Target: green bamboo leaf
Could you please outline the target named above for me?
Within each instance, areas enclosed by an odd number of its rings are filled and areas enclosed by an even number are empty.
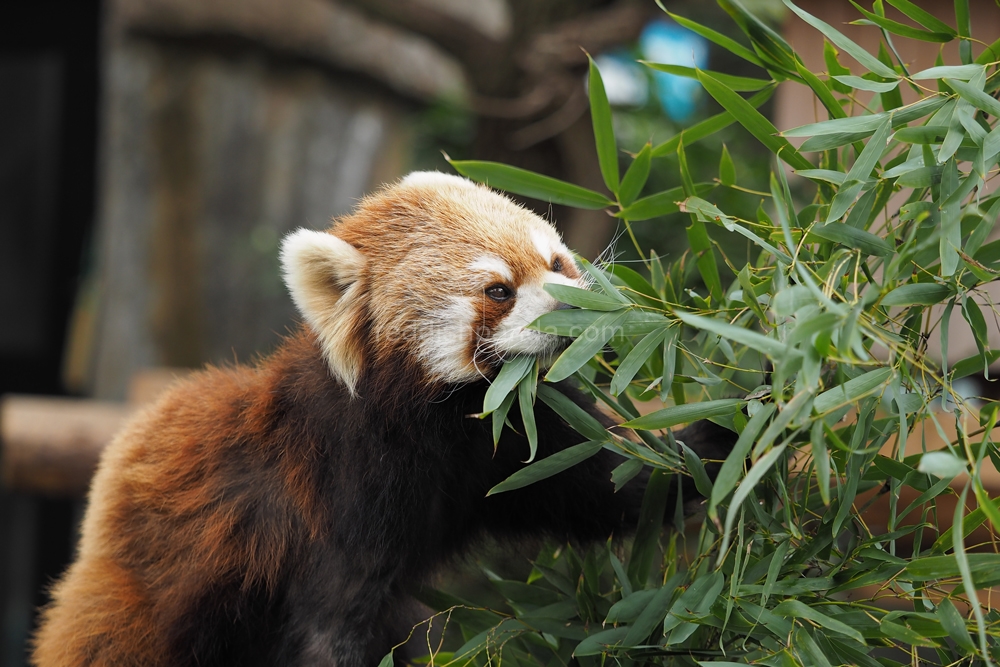
[[[837,81],[855,89],[880,93],[884,93],[892,90],[898,87],[900,81],[886,82],[873,81],[855,76],[842,75],[832,77]]]
[[[723,150],[720,158],[719,173],[720,182],[724,185],[729,186],[735,185],[736,179],[735,166],[725,144],[723,144]]]
[[[732,450],[720,468],[713,486],[711,495],[708,503],[707,514],[709,518],[717,523],[717,507],[735,487],[743,473],[746,460],[751,448],[759,435],[776,409],[776,404],[768,403],[755,413],[744,428]],[[720,553],[720,559],[725,556],[724,548]]]
[[[891,379],[893,372],[892,368],[880,368],[863,374],[836,387],[820,394],[815,399],[814,406],[816,413],[822,415],[830,412],[840,407],[848,405],[881,388]]]
[[[955,363],[952,368],[952,381],[977,373],[985,372],[990,366],[1000,360],[1000,351],[988,350],[985,356],[978,354],[965,358]]]
[[[792,48],[780,35],[742,6],[738,0],[718,0],[718,4],[728,13],[750,39],[755,50],[765,62],[765,66],[784,71],[789,73],[793,71],[796,57]]]
[[[600,268],[596,267],[583,257],[577,257],[578,262],[586,272],[589,275],[594,279],[596,286],[600,287],[605,294],[617,300],[621,303],[627,305],[631,304],[628,298],[618,291],[608,278],[607,272]]]
[[[984,92],[970,83],[956,79],[945,79],[948,84],[965,100],[977,108],[994,117],[1000,117],[1000,102]]]
[[[886,78],[899,78],[894,70],[884,64],[864,49],[828,24],[792,4],[789,0],[783,0],[784,4],[807,23],[824,34],[829,40],[842,50],[852,56],[863,66],[873,73]]]
[[[887,637],[913,646],[934,647],[940,646],[939,644],[925,637],[904,625],[884,619],[880,623],[879,628],[880,632]]]
[[[943,479],[951,479],[962,473],[967,472],[968,467],[966,462],[947,451],[939,451],[924,453],[917,468],[920,473],[931,474]]]
[[[610,391],[613,396],[617,396],[626,389],[636,374],[654,352],[658,349],[660,344],[664,339],[668,330],[667,328],[662,328],[647,335],[637,344],[619,365],[610,385]]]
[[[514,388],[528,373],[535,363],[535,358],[528,356],[518,356],[505,363],[487,391],[484,400],[483,415],[487,415],[500,407],[501,403]]]
[[[782,444],[769,451],[757,460],[750,469],[745,477],[736,489],[728,509],[723,532],[724,538],[730,534],[735,519],[739,514],[740,507],[756,486],[771,469],[786,449],[787,444]]]
[[[509,411],[512,406],[514,401],[517,396],[516,392],[511,391],[505,397],[498,408],[492,412],[492,431],[494,448],[496,447],[502,434],[503,430]]]
[[[628,305],[628,301],[623,301],[615,297],[571,286],[554,283],[545,283],[544,287],[545,291],[562,303],[577,307],[591,310],[610,311],[620,310]]]
[[[791,257],[738,223],[735,219],[723,213],[720,209],[709,202],[698,197],[690,197],[681,203],[681,210],[690,213],[695,214],[700,221],[720,224],[728,231],[738,233],[766,250],[787,264],[792,262]]]
[[[988,333],[986,322],[981,310],[975,300],[967,295],[962,298],[962,314],[972,330],[977,347],[985,363],[987,351],[989,346]]]
[[[557,474],[590,458],[598,453],[607,441],[607,439],[587,441],[560,451],[519,470],[502,482],[493,487],[487,494],[489,496],[524,487]]]
[[[866,644],[864,637],[854,628],[842,622],[823,614],[815,608],[793,599],[789,599],[782,602],[774,608],[773,612],[781,616],[792,619],[803,618],[813,622],[820,626],[851,638],[864,645]]]
[[[719,399],[668,407],[623,423],[623,427],[636,429],[651,430],[667,428],[704,419],[732,414],[743,402],[738,399]]]
[[[629,627],[629,631],[622,642],[623,646],[633,646],[642,642],[647,638],[655,627],[661,623],[664,616],[668,611],[675,588],[663,586],[656,592],[635,620]]]
[[[804,142],[799,149],[801,153],[825,151],[854,143],[870,136],[871,132],[848,132],[846,133],[835,133],[823,134],[811,137]]]
[[[852,4],[872,23],[882,28],[891,33],[905,37],[929,42],[944,43],[951,41],[955,38],[953,32],[931,32],[918,29],[878,15],[868,11],[852,0]]]
[[[828,182],[838,186],[843,184],[847,174],[838,171],[823,169],[806,169],[804,170],[798,170],[793,173],[811,180],[816,180]]]
[[[833,89],[836,84],[835,80],[825,82],[813,73],[800,61],[796,60],[796,70],[805,83],[812,89],[828,112],[830,118],[845,118],[847,115],[840,103],[833,94]]]
[[[935,305],[944,301],[954,295],[954,291],[952,287],[935,283],[914,283],[900,286],[887,294],[881,301],[881,306]]]
[[[730,113],[749,131],[770,150],[795,169],[810,169],[814,166],[796,151],[794,147],[783,137],[778,135],[777,129],[747,101],[706,72],[698,70],[698,79],[713,98]]]
[[[858,249],[868,255],[884,257],[889,257],[895,253],[895,248],[884,239],[871,233],[842,223],[834,222],[814,227],[809,232],[824,239]]]
[[[935,614],[950,638],[962,649],[965,654],[969,654],[975,651],[975,645],[971,637],[965,621],[949,598],[943,598],[938,604]]]
[[[543,315],[530,324],[528,328],[553,335],[566,336],[574,338],[578,337],[580,333],[592,325],[601,315],[603,311],[574,309],[559,309]]]
[[[678,310],[676,316],[690,326],[708,331],[761,352],[775,358],[784,356],[792,351],[784,343],[760,333],[713,318],[696,315]]]
[[[563,181],[499,163],[483,161],[448,161],[462,175],[497,189],[553,203],[593,210],[606,208],[612,206],[614,202],[601,194]]]
[[[628,315],[627,311],[610,312],[603,315],[590,327],[586,330],[558,357],[549,370],[545,377],[547,382],[558,382],[568,377],[578,370],[598,353],[616,333],[621,333],[621,326]]]
[[[674,154],[681,143],[688,146],[703,138],[714,134],[731,125],[736,119],[730,112],[725,111],[687,128],[670,139],[655,147],[652,152],[652,157],[659,157]],[[756,109],[769,100],[776,90],[776,86],[769,86],[749,98],[747,102],[752,108]]]
[[[751,92],[760,90],[774,83],[773,79],[769,80],[731,75],[712,71],[705,71],[733,91],[746,92]],[[687,78],[697,79],[697,70],[694,68],[662,63],[657,63],[642,60],[638,61],[652,69]]]
[[[619,187],[618,195],[621,206],[625,208],[632,204],[646,183],[650,171],[652,147],[648,141],[636,156],[626,172]]]
[[[673,477],[666,470],[655,469],[650,475],[643,498],[640,514],[628,566],[628,576],[635,587],[645,587],[655,558],[659,558],[659,537],[662,531],[665,509]]]
[[[518,397],[523,426],[529,445],[529,455],[525,463],[531,463],[534,459],[537,452],[538,438],[534,412],[534,391],[537,384],[538,366],[537,361],[525,378],[518,384]]]
[[[589,65],[589,76],[588,81],[591,116],[599,165],[606,186],[613,193],[617,194],[619,187],[619,171],[617,147],[612,124],[612,118],[610,105],[608,101],[601,75],[592,58],[587,54]]]
[[[833,199],[826,222],[830,223],[840,219],[853,202],[864,181],[866,181],[887,147],[891,136],[891,116],[886,116],[880,124],[846,176],[844,184]],[[850,183],[857,183],[857,187],[851,187]]]
[[[539,384],[536,396],[568,423],[575,430],[589,440],[607,441],[607,433],[599,421],[556,389],[546,384]]]
[[[912,560],[905,567],[906,574],[914,581],[928,581],[953,578],[961,576],[963,569],[955,555],[917,557]],[[975,578],[993,578],[1000,570],[1000,554],[984,553],[965,554],[967,572]],[[976,588],[971,585],[967,590]]]
[[[383,657],[381,661],[379,662],[378,667],[391,667],[395,664],[392,650],[387,655]]]
[[[578,657],[582,657],[601,654],[608,651],[609,648],[616,646],[621,643],[630,628],[629,626],[621,626],[619,627],[602,630],[591,635],[577,645],[573,652],[573,656]]]
[[[679,204],[685,197],[683,187],[675,187],[637,200],[619,212],[614,216],[631,221],[641,221],[674,213],[680,210]],[[712,190],[714,185],[710,183],[698,183],[694,185],[696,194],[703,195]]]
[[[911,75],[910,78],[914,80],[941,79],[958,79],[966,81],[971,79],[984,72],[984,66],[980,64],[975,64],[971,65],[949,66],[937,66],[922,70]]]
[[[682,26],[718,45],[741,58],[761,67],[764,67],[764,64],[757,55],[749,49],[728,37],[712,29],[697,23],[686,18],[667,11],[666,13],[676,22]]]
[[[870,135],[880,128],[886,117],[891,118],[891,127],[896,128],[935,112],[950,101],[947,96],[935,96],[926,98],[912,104],[890,111],[867,115],[838,118],[800,126],[780,133],[785,137],[815,137],[826,134],[859,134],[863,137]]]
[[[897,9],[911,19],[933,32],[939,32],[957,36],[957,32],[932,14],[914,4],[909,0],[886,0],[886,2]]]
[[[912,127],[902,128],[896,132],[893,138],[898,141],[906,143],[919,144],[940,144],[947,132],[948,128],[944,126],[921,126],[917,127]],[[903,171],[897,171],[901,165],[897,166],[883,174],[883,178],[899,175]],[[918,158],[912,161],[916,165],[923,166],[923,160]],[[909,161],[902,164],[909,164]],[[891,176],[888,175],[892,172]]]

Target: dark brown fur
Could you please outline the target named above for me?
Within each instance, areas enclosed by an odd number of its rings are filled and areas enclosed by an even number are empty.
[[[395,619],[405,608],[407,590],[487,531],[500,539],[542,535],[579,541],[601,540],[634,522],[641,501],[642,485],[634,482],[615,495],[608,475],[619,460],[607,451],[543,484],[487,498],[486,491],[520,467],[527,450],[524,440],[508,433],[494,456],[488,423],[464,416],[480,407],[486,383],[421,398],[408,391],[406,368],[365,374],[359,392],[382,400],[356,401],[329,374],[312,336],[303,330],[259,366],[210,369],[178,384],[159,404],[127,429],[99,472],[78,560],[55,589],[35,642],[34,663],[43,667],[78,665],[374,665],[406,632]],[[540,458],[583,439],[539,404]],[[726,448],[702,438],[687,444],[716,455]]]

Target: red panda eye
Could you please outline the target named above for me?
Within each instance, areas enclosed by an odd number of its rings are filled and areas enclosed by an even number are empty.
[[[552,271],[558,273],[563,270],[563,266],[560,258],[556,257],[553,261],[552,266]]]
[[[506,286],[501,284],[497,284],[489,287],[485,290],[486,295],[493,300],[499,302],[505,301],[513,296],[513,291]]]

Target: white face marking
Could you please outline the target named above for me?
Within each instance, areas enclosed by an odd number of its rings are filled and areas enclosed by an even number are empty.
[[[541,282],[518,286],[514,308],[501,322],[492,336],[493,347],[503,356],[525,354],[545,357],[551,355],[561,349],[562,341],[556,336],[524,328],[529,324],[541,316],[558,308],[559,302],[542,288],[545,283],[561,284],[576,287],[582,287],[579,281],[554,272],[548,271]]]
[[[472,188],[476,187],[472,182],[460,176],[434,171],[419,171],[417,172],[412,172],[400,181],[400,185],[407,186],[436,186],[440,187],[445,186]]]
[[[485,273],[498,275],[507,282],[513,281],[513,274],[507,263],[498,256],[493,254],[483,254],[469,265],[470,272]]]
[[[538,229],[531,229],[530,236],[534,246],[541,256],[546,265],[551,261],[553,253],[553,247],[552,240],[549,235]]]
[[[422,329],[419,333],[420,341],[418,348],[418,354],[432,375],[446,382],[461,382],[470,379],[470,373],[474,373],[468,354],[471,331],[474,325],[475,311],[473,300],[467,297],[452,296],[439,308],[434,310],[427,319],[422,322]]]

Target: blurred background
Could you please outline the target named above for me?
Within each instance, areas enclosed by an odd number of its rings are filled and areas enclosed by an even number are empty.
[[[0,37],[0,395],[0,591],[0,666],[25,665],[25,643],[48,585],[70,560],[86,487],[97,452],[124,416],[185,368],[252,360],[272,349],[296,318],[279,276],[277,249],[281,235],[299,226],[323,228],[370,191],[416,168],[451,171],[444,158],[499,160],[602,191],[585,91],[586,51],[596,57],[612,102],[622,158],[720,111],[695,83],[635,65],[637,58],[753,76],[763,73],[673,22],[650,0],[37,0],[5,11]],[[723,145],[732,156],[743,189],[767,190],[768,156],[739,125],[687,148],[696,181],[715,178]],[[615,243],[621,231],[607,214],[524,202],[558,224],[569,245],[585,256],[636,260],[631,242]],[[814,71],[822,69],[822,41],[786,16],[779,0],[743,0],[747,7],[783,31]],[[824,119],[809,93],[784,86],[762,110],[782,128]],[[673,216],[636,225],[641,244],[669,257],[685,251],[684,217]],[[736,37],[736,27],[713,2],[662,0],[668,9]],[[879,34],[840,24],[857,17],[848,3],[799,2],[874,51]],[[728,188],[714,198],[727,212],[753,218],[761,196]],[[647,189],[655,191],[679,185],[675,158],[657,160]],[[993,2],[972,3],[973,21],[999,21]]]

